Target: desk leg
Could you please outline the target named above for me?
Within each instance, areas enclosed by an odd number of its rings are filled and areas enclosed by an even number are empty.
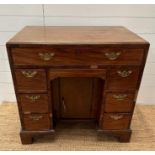
[[[21,132],[20,135],[21,140],[22,144],[32,144],[33,143],[33,139],[32,135],[28,134],[25,134]]]
[[[20,136],[22,144],[32,144],[33,142],[33,138],[35,137],[39,137],[41,135],[54,135],[55,131],[53,128],[52,130],[42,131],[27,131],[23,130],[20,132]]]
[[[129,132],[123,133],[123,131],[121,135],[120,133],[118,140],[119,139],[120,142],[130,142],[131,134],[131,132]]]
[[[100,129],[102,130],[98,130],[99,135],[102,134],[106,134],[107,135],[116,137],[120,142],[129,142],[130,140],[131,135],[132,131],[130,129],[124,130],[104,130]]]

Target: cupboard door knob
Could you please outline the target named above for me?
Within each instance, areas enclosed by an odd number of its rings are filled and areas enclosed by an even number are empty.
[[[118,100],[124,100],[127,96],[127,94],[117,94],[119,95],[115,94],[114,93],[113,98],[114,98]]]
[[[32,71],[28,70],[30,71],[22,71],[22,74],[27,78],[33,78],[37,73],[37,71]]]
[[[41,59],[45,61],[48,61],[52,59],[53,56],[54,58],[55,53],[51,52],[53,53],[40,53],[38,54]]]
[[[26,95],[26,98],[30,100],[31,102],[35,102],[36,100],[40,99],[40,95]]]
[[[126,71],[128,70],[119,71],[121,70],[117,71],[117,74],[122,77],[127,77],[132,74],[132,71],[130,70]]]
[[[121,52],[105,52],[106,59],[107,58],[110,60],[116,60],[121,54]]]
[[[37,121],[43,118],[43,116],[39,115],[41,116],[34,116],[36,115],[32,116],[31,114],[30,119],[34,120],[32,121]]]
[[[123,115],[110,115],[110,118],[114,120],[118,120],[123,118]]]

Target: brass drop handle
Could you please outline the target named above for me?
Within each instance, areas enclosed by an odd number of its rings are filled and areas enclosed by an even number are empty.
[[[114,120],[118,120],[123,118],[123,115],[110,115],[110,118]]]
[[[130,70],[126,70],[120,71],[121,70],[117,71],[117,74],[122,77],[127,77],[132,74],[132,71]]]
[[[54,58],[55,53],[53,52],[51,53],[40,53],[38,54],[41,59],[45,61],[48,61],[52,59],[53,56]]]
[[[36,100],[40,99],[40,95],[26,95],[26,98],[30,100],[31,102],[35,102]]]
[[[114,93],[113,98],[114,98],[121,101],[122,100],[124,100],[127,96],[127,94],[117,94],[119,95],[115,94]]]
[[[28,70],[30,71],[22,71],[22,74],[27,78],[33,78],[37,73],[37,71],[32,71]]]
[[[43,116],[39,115],[40,116],[36,115],[38,116],[33,115],[35,116],[31,115],[30,118],[31,119],[34,121],[37,121],[43,118]]]
[[[116,60],[121,54],[121,52],[105,52],[106,59],[107,58],[110,60]]]
[[[66,107],[64,97],[62,97],[62,102],[64,113],[66,111]]]

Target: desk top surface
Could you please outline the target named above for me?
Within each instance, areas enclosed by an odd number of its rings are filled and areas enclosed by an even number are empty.
[[[120,26],[69,26],[45,26],[47,27],[41,26],[27,26],[24,28],[11,39],[6,43],[9,44],[73,44],[71,45],[78,44],[144,44],[149,43],[134,33],[124,27]]]

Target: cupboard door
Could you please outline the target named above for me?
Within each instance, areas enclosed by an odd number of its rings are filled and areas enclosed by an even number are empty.
[[[90,118],[91,112],[92,100],[93,82],[93,78],[61,78],[60,81],[60,94],[61,114],[61,118]]]

